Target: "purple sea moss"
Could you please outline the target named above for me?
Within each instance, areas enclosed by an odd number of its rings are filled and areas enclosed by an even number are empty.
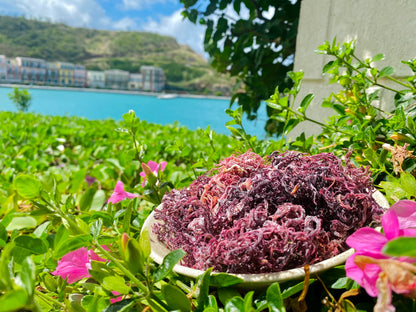
[[[273,153],[265,159],[250,151],[238,156],[231,156],[225,159],[212,171],[199,177],[187,188],[180,190],[173,190],[164,196],[161,207],[155,210],[155,218],[163,222],[155,224],[153,230],[169,249],[181,248],[187,252],[182,265],[202,270],[213,266],[216,271],[232,273],[257,273],[276,272],[315,263],[336,255],[346,250],[345,239],[359,228],[379,221],[382,209],[371,196],[374,189],[368,168],[357,168],[350,161],[347,154],[345,164],[333,154],[325,153],[310,156],[296,152]]]

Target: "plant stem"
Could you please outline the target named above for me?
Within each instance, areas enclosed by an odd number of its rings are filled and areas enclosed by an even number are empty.
[[[94,240],[93,243],[97,249],[99,249],[107,258],[108,259],[113,262],[113,264],[121,270],[132,282],[136,284],[137,287],[147,295],[149,291],[148,290],[142,283],[140,280],[139,280],[113,256],[99,244],[97,240]]]
[[[52,302],[54,304],[60,306],[60,308],[65,309],[66,307],[64,303],[60,302],[53,298],[49,296],[48,296],[41,292],[36,289],[34,289],[34,293],[43,300],[48,303]]]

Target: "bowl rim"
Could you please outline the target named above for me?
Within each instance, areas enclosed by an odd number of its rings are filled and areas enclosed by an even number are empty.
[[[242,279],[242,283],[235,286],[255,288],[263,287],[271,284],[275,282],[285,282],[291,280],[295,280],[304,278],[305,274],[304,266],[283,271],[266,273],[250,273],[246,274],[234,273],[227,273],[229,274],[238,277]],[[142,228],[142,232],[147,229],[149,236],[151,249],[150,258],[157,263],[161,264],[164,257],[171,251],[162,242],[158,240],[157,235],[153,233],[152,228],[153,224],[158,222],[154,217],[155,213],[154,209],[146,219]],[[314,264],[309,265],[310,274],[314,274],[322,272],[342,264],[356,251],[351,248],[337,255]],[[184,266],[180,264],[176,264],[173,269],[174,272],[192,278],[196,278],[205,272],[205,271]],[[387,210],[389,205],[387,200],[382,193],[377,190],[373,193],[373,197],[376,201],[383,209]],[[158,209],[162,204],[155,208]],[[213,273],[222,273],[213,271]]]

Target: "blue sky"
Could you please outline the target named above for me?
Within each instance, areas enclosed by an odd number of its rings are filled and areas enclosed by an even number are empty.
[[[0,15],[22,16],[55,22],[61,22],[71,26],[110,30],[147,31],[171,36],[177,39],[178,43],[188,45],[196,52],[204,56],[203,47],[203,39],[204,29],[202,26],[193,24],[188,21],[183,21],[182,17],[180,13],[183,7],[179,0],[0,0]]]

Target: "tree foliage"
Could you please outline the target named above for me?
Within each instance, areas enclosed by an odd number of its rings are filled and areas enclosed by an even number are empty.
[[[20,90],[19,88],[15,87],[14,89],[13,87],[13,92],[9,93],[8,96],[10,99],[15,105],[18,110],[23,112],[27,112],[31,104],[32,97],[30,93],[29,93],[27,89],[24,89]]]
[[[250,119],[255,119],[257,110],[261,106],[261,101],[266,99],[275,92],[276,85],[281,89],[291,86],[291,82],[286,73],[292,69],[301,1],[281,0],[212,0],[208,2],[200,0],[180,0],[184,7],[183,16],[194,23],[198,22],[206,26],[204,44],[204,48],[212,59],[212,66],[222,73],[229,73],[239,79],[242,83],[242,88],[236,91],[233,97],[232,102],[237,100]],[[269,120],[269,130],[273,122]]]

